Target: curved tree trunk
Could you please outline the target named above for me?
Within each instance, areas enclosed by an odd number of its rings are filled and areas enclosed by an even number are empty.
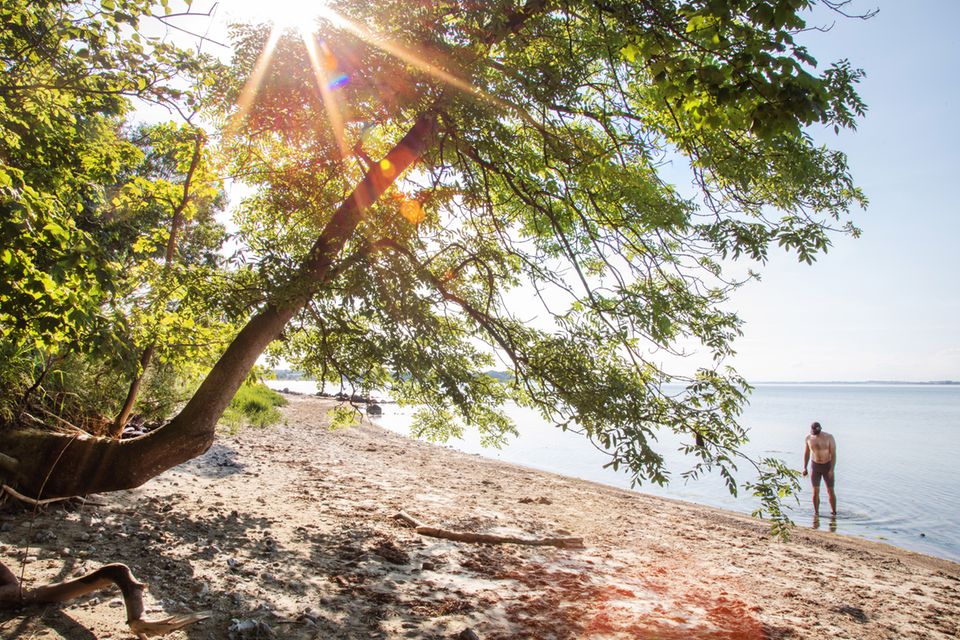
[[[290,289],[300,293],[268,306],[253,317],[236,336],[184,408],[172,421],[145,436],[128,440],[94,437],[87,434],[18,429],[0,432],[0,479],[36,500],[134,488],[172,467],[200,455],[212,445],[217,422],[260,355],[273,340],[277,339],[288,322],[326,282],[333,264],[360,221],[365,210],[376,201],[402,172],[409,167],[424,153],[436,130],[436,114],[431,112],[421,117],[385,158],[393,169],[387,174],[375,163],[331,218],[304,261]]]

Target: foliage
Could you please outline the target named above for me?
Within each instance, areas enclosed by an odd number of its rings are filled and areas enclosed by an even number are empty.
[[[244,89],[270,38],[267,29],[239,27],[231,78],[219,101],[222,118],[233,118],[226,149],[256,192],[243,205],[244,236],[265,282],[282,273],[275,300],[292,299],[297,287],[313,295],[275,351],[320,380],[360,388],[387,388],[402,402],[420,405],[417,432],[433,438],[457,434],[466,425],[477,426],[487,440],[498,441],[513,429],[497,408],[507,399],[535,409],[562,428],[576,428],[611,455],[611,466],[626,468],[635,482],[667,482],[669,475],[655,446],[657,430],[668,429],[690,438],[683,450],[694,458],[687,477],[715,469],[736,492],[735,464],[747,435],[737,422],[750,386],[725,364],[741,331],[740,319],[722,306],[739,281],[729,259],[766,260],[770,247],[781,246],[807,263],[828,249],[832,232],[858,233],[846,214],[866,200],[852,180],[843,154],[813,143],[810,127],[851,128],[866,109],[854,89],[862,74],[843,60],[818,73],[816,59],[794,40],[812,3],[801,0],[563,2],[547,10],[542,2],[419,4],[387,0],[375,4],[331,3],[337,15],[317,23],[320,54],[311,56],[309,43],[290,33],[275,48],[256,97],[238,113]],[[319,283],[296,278],[297,267],[350,189],[414,118],[434,112],[439,130],[432,152],[368,211],[343,247],[331,277]],[[768,464],[753,489],[777,524],[786,520],[779,501],[792,485],[788,468]],[[713,364],[691,374],[661,365],[667,354],[683,355],[692,343],[712,356]],[[512,302],[522,297],[543,299],[546,313],[532,324]],[[481,373],[500,359],[515,376],[508,385],[493,384]],[[686,162],[692,185],[670,185],[663,166]],[[334,75],[348,81],[323,86]]]
[[[242,385],[230,403],[221,421],[234,433],[240,428],[246,425],[256,426],[261,428],[275,424],[282,418],[277,408],[284,406],[288,403],[283,396],[261,383],[246,382]]]
[[[121,360],[128,370],[147,346],[154,350],[157,361],[198,374],[196,365],[207,366],[231,335],[232,328],[222,310],[227,303],[223,288],[230,283],[219,251],[227,238],[223,226],[215,217],[226,204],[218,176],[213,171],[203,132],[191,126],[168,123],[138,129],[132,137],[144,152],[144,159],[130,179],[120,187],[111,202],[115,215],[110,237],[122,255],[122,271],[114,280],[118,298],[123,300],[122,325],[125,334]]]
[[[83,423],[85,416],[106,416],[117,410],[124,396],[123,375],[135,375],[143,348],[154,344],[161,370],[157,377],[174,386],[168,395],[153,387],[141,413],[169,412],[182,403],[183,386],[192,386],[231,333],[221,308],[225,290],[219,251],[226,235],[213,216],[225,204],[200,130],[189,125],[164,124],[130,130],[125,123],[133,98],[186,109],[196,105],[195,95],[174,86],[202,72],[206,62],[165,42],[139,35],[140,19],[149,17],[151,2],[121,1],[96,5],[51,1],[4,3],[0,54],[5,72],[0,80],[0,248],[0,337],[6,357],[0,367],[0,376],[6,383],[0,398],[0,420],[15,422],[30,403]]]

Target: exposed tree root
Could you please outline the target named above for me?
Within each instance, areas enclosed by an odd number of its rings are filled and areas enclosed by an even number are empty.
[[[37,604],[46,604],[62,602],[114,585],[119,587],[125,604],[128,624],[132,632],[142,640],[150,636],[163,635],[209,617],[211,612],[199,612],[175,615],[161,620],[142,620],[144,607],[142,595],[145,585],[136,580],[128,567],[120,563],[109,564],[78,578],[24,590],[14,573],[0,562],[0,607],[14,607]]]
[[[52,498],[41,500],[37,500],[21,493],[6,484],[2,484],[2,490],[14,498],[32,506],[40,506],[71,499],[71,497]]]
[[[455,531],[426,526],[405,512],[401,511],[393,517],[404,522],[415,529],[418,534],[426,536],[462,542],[484,544],[514,544],[530,546],[552,546],[560,548],[584,548],[583,538],[570,537],[524,538],[518,537]]]

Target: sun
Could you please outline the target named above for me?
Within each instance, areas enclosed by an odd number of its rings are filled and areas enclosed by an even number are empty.
[[[315,24],[318,18],[329,13],[325,0],[230,0],[226,3],[226,8],[231,18],[244,22],[271,23],[276,31],[286,31],[291,30],[298,31],[302,34],[308,34],[315,28]]]
[[[270,0],[262,3],[269,6],[271,20],[277,29],[287,29],[296,30],[302,33],[310,33],[313,29],[317,18],[325,14],[326,10],[325,3],[315,0]]]

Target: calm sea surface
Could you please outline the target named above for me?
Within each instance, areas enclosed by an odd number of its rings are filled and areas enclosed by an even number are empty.
[[[753,457],[779,457],[795,468],[802,469],[804,438],[812,421],[816,420],[837,439],[836,489],[839,515],[833,523],[827,515],[814,523],[808,479],[802,478],[800,503],[792,505],[790,516],[800,526],[820,528],[879,541],[960,562],[960,466],[956,460],[960,447],[960,386],[916,385],[815,385],[773,384],[756,386],[741,422],[750,430],[751,441],[744,450]],[[529,410],[510,405],[507,409],[521,434],[501,450],[483,448],[474,432],[446,443],[456,449],[500,460],[626,488],[630,481],[624,473],[601,468],[608,459],[579,435],[554,429]],[[659,443],[673,478],[668,486],[643,485],[638,491],[749,513],[757,505],[750,496],[732,497],[716,474],[687,483],[679,475],[691,465],[676,450],[678,442],[668,433]],[[412,411],[386,403],[380,425],[407,435]],[[311,381],[269,381],[272,387],[308,392],[317,390]],[[830,514],[825,489],[821,496],[821,514]],[[740,480],[751,480],[749,465],[741,464]]]

